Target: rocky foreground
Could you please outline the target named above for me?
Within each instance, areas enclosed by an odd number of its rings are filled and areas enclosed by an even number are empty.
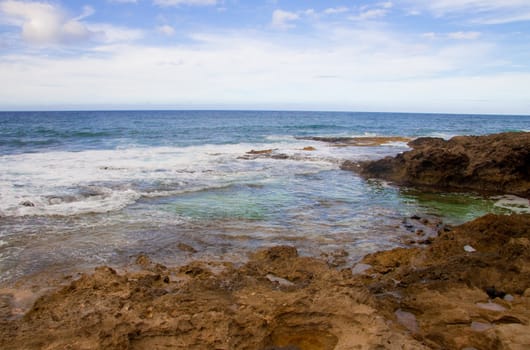
[[[41,297],[22,318],[15,319],[5,312],[0,327],[0,349],[324,349],[529,349],[530,342],[530,215],[495,216],[488,215],[449,231],[443,230],[428,248],[397,249],[370,255],[352,269],[336,270],[321,260],[299,256],[293,247],[277,247],[255,253],[245,265],[238,267],[228,263],[195,262],[179,268],[170,268],[154,263],[144,256],[137,258],[138,270],[119,273],[108,267],[97,268],[93,274],[87,274],[63,288]]]
[[[447,141],[440,138],[418,138],[408,143],[412,150],[393,157],[387,157],[381,160],[356,163],[347,160],[342,166],[343,169],[356,171],[364,177],[385,179],[401,185],[415,186],[445,190],[469,190],[489,193],[512,194],[530,199],[530,132],[512,132],[481,136],[457,136]]]

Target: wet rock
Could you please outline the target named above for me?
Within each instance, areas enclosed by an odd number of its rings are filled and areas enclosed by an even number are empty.
[[[19,204],[26,207],[35,207],[35,204],[32,202],[28,200],[24,201]]]
[[[271,154],[275,150],[271,149],[267,149],[265,150],[252,150],[245,153],[251,155],[256,155]]]
[[[405,249],[399,248],[366,256],[360,263],[373,265],[369,275],[354,275],[366,285],[373,294],[377,295],[378,307],[388,318],[397,317],[393,311],[400,309],[414,314],[420,328],[416,336],[421,337],[432,349],[452,349],[459,350],[467,347],[492,350],[496,349],[525,348],[530,337],[523,330],[530,316],[530,251],[524,247],[525,238],[530,238],[530,215],[496,215],[490,214],[455,228],[448,232],[441,232],[439,236],[433,239],[432,244],[424,248]],[[517,295],[513,303],[502,299],[507,293]],[[461,248],[467,244],[477,249],[470,255]],[[490,297],[496,302],[487,302]]]
[[[352,146],[363,147],[369,147],[380,146],[387,143],[396,142],[409,142],[411,138],[396,136],[380,136],[370,137],[365,137],[299,137],[296,139],[304,140],[308,140],[324,142],[332,144],[333,146],[342,147]]]
[[[395,313],[396,318],[398,322],[406,328],[413,333],[418,333],[419,331],[419,327],[415,315],[409,312],[404,311],[400,309],[398,309]]]
[[[495,287],[487,287],[485,290],[488,295],[491,299],[500,298],[504,298],[506,294],[505,292],[497,290]]]
[[[476,306],[482,309],[492,311],[498,311],[498,312],[507,310],[506,309],[506,308],[498,304],[491,302],[487,302],[489,303],[477,303]]]
[[[275,276],[271,274],[267,274],[266,277],[268,280],[279,285],[283,287],[290,287],[296,285],[286,279],[276,276]]]
[[[191,246],[184,243],[178,243],[177,246],[181,251],[183,251],[191,253],[196,253],[197,251],[196,249]]]
[[[308,147],[305,147],[301,150],[306,151],[316,151],[316,148],[311,146],[306,146]]]
[[[464,249],[465,252],[471,253],[476,252],[476,249],[469,245],[465,245],[463,249]]]
[[[342,164],[342,169],[355,171],[364,177],[371,178],[380,178],[399,184],[411,186],[428,187],[445,190],[469,190],[488,193],[513,194],[530,199],[530,174],[529,170],[530,158],[530,132],[512,132],[481,136],[458,136],[447,141],[439,138],[420,138],[408,143],[413,149],[393,157],[388,157],[380,160],[356,163],[352,162],[346,162]]]
[[[476,332],[483,332],[493,328],[493,325],[489,323],[477,322],[476,323],[475,321],[471,323],[471,329]]]

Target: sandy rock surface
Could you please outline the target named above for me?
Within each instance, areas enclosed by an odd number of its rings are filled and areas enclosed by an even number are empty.
[[[497,216],[489,215],[448,231],[443,231],[425,248],[401,248],[369,255],[353,269],[338,270],[323,260],[299,256],[295,248],[280,246],[257,252],[244,265],[237,267],[229,263],[195,262],[180,267],[170,268],[155,263],[145,256],[138,256],[136,271],[118,272],[109,267],[98,267],[93,274],[85,274],[65,287],[43,295],[23,317],[16,317],[10,308],[8,295],[3,295],[0,332],[0,349],[9,349],[291,349],[529,349],[530,342],[530,215]],[[464,246],[472,246],[476,251],[465,251]]]

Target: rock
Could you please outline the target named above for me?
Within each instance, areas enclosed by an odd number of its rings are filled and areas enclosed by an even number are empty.
[[[263,150],[253,150],[246,152],[246,154],[253,155],[271,154],[274,150],[272,149],[267,149]]]
[[[330,143],[334,146],[339,147],[353,146],[362,147],[371,147],[385,145],[383,144],[394,142],[409,142],[411,138],[396,136],[380,136],[370,137],[365,137],[299,137],[296,139],[304,140],[308,140],[324,142]]]
[[[306,151],[316,151],[316,148],[311,146],[306,146],[308,147],[305,147],[301,150]]]
[[[496,311],[498,312],[507,310],[506,309],[506,308],[498,304],[491,302],[487,302],[489,303],[476,303],[476,306],[482,309],[492,311]]]
[[[504,298],[506,294],[506,293],[502,291],[498,291],[495,287],[487,287],[485,290],[488,295],[491,299],[500,298]]]
[[[463,248],[465,252],[470,252],[468,253],[476,252],[476,249],[469,245],[465,245],[464,248]]]
[[[400,248],[368,255],[360,263],[373,265],[369,274],[360,274],[353,276],[366,285],[372,294],[376,295],[380,308],[389,319],[396,318],[395,309],[413,313],[419,326],[416,336],[424,340],[429,347],[435,349],[460,349],[471,347],[478,349],[523,348],[530,336],[522,331],[530,317],[530,250],[520,243],[530,236],[530,214],[498,215],[490,214],[454,228],[448,232],[442,232],[424,249],[415,248],[405,249]],[[509,293],[516,296],[514,303],[500,299]],[[467,244],[477,249],[471,254],[462,249]],[[486,302],[489,298],[495,298],[495,302]]]
[[[183,251],[191,253],[196,253],[197,251],[196,249],[189,245],[182,243],[178,243],[176,247],[182,251]]]
[[[477,322],[476,323],[475,321],[471,323],[471,329],[476,332],[483,332],[493,328],[493,325],[489,323]]]
[[[272,275],[273,274],[267,274],[266,277],[268,280],[274,283],[276,283],[283,287],[287,287],[294,286],[295,284],[286,279]]]
[[[344,162],[340,168],[354,171],[367,178],[380,178],[402,185],[458,191],[466,190],[491,193],[512,194],[530,199],[530,132],[510,132],[483,136],[457,136],[447,141],[439,138],[420,138],[408,143],[413,149],[395,156],[374,161],[358,162]]]
[[[35,207],[35,204],[32,202],[28,200],[24,201],[19,204],[26,207]]]
[[[419,328],[415,315],[409,312],[406,312],[400,309],[398,309],[395,313],[396,318],[398,322],[406,328],[413,333],[417,333],[419,332]]]

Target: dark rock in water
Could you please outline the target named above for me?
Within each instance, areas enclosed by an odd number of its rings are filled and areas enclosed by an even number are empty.
[[[368,136],[364,137],[297,137],[297,139],[304,140],[318,141],[322,142],[326,142],[334,146],[341,147],[353,146],[362,147],[369,147],[380,146],[392,142],[408,142],[412,139],[406,137],[396,136],[377,136],[371,137]]]
[[[196,249],[191,246],[184,243],[179,243],[177,246],[179,250],[192,253],[196,253],[197,251]]]
[[[265,150],[252,150],[245,153],[247,154],[254,155],[267,154],[271,154],[273,151],[273,149],[267,149]]]
[[[35,204],[32,202],[28,200],[24,201],[19,204],[26,207],[35,207]]]
[[[419,138],[407,144],[414,149],[392,157],[388,157],[376,161],[356,162],[347,161],[342,164],[341,169],[354,171],[367,178],[381,178],[401,185],[414,186],[447,190],[468,190],[491,193],[507,193],[530,198],[530,132],[512,132],[481,136],[457,136],[447,141],[439,138]]]
[[[505,292],[497,290],[494,286],[490,287],[487,287],[485,290],[488,295],[491,299],[500,298],[504,298],[506,294]]]
[[[282,160],[290,158],[289,157],[289,156],[285,154],[276,154],[271,156],[272,159],[278,159]]]

